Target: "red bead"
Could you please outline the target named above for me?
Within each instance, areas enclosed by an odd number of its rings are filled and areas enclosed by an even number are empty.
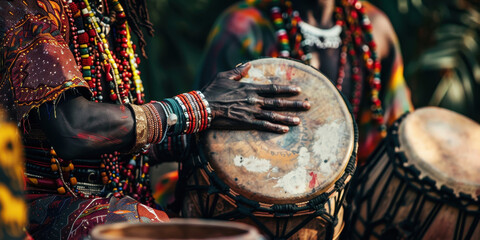
[[[95,29],[89,29],[88,31],[88,35],[91,37],[95,37],[96,36],[96,32]]]
[[[355,19],[358,17],[358,13],[356,11],[352,11],[350,14],[351,17]]]
[[[99,41],[97,45],[99,51],[102,53],[104,52],[103,43],[102,45]]]
[[[113,101],[116,101],[118,98],[117,94],[114,93],[110,95],[110,99]]]
[[[356,74],[355,73],[352,77],[354,81],[360,81],[361,79],[360,75]]]
[[[142,170],[143,173],[148,173],[149,169],[149,166],[147,165],[143,165]]]
[[[72,2],[72,3],[69,4],[69,5],[71,12],[75,14],[76,13],[78,12],[76,11],[80,11],[79,10],[77,6],[77,4]]]
[[[58,187],[64,186],[63,185],[63,181],[62,183],[61,179],[56,179],[55,181]]]
[[[78,40],[79,44],[84,44],[88,43],[89,38],[87,33],[85,32],[79,35],[78,36]]]
[[[83,65],[81,66],[92,66],[93,64],[93,60],[91,56],[87,57],[89,58],[82,58],[81,64]]]
[[[116,14],[117,18],[122,19],[124,19],[126,16],[124,12],[120,12]]]

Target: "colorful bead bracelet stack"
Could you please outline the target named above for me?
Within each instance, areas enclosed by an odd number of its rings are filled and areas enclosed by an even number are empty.
[[[168,98],[161,102],[159,102],[166,111],[167,116],[176,115],[176,123],[167,134],[173,135],[184,134],[193,134],[204,130],[210,126],[212,118],[212,113],[208,103],[203,94],[199,91],[191,91],[191,92],[178,95],[173,98]]]
[[[191,92],[180,94],[172,98],[168,98],[160,102],[153,102],[142,105],[129,105],[135,115],[136,129],[136,144],[132,151],[135,152],[148,149],[151,144],[157,144],[163,141],[167,135],[193,134],[205,130],[210,126],[212,119],[212,113],[208,103],[203,94],[199,91],[191,91]],[[162,130],[163,126],[159,111],[163,111],[167,121],[165,131]],[[159,109],[155,108],[154,104],[160,105]]]

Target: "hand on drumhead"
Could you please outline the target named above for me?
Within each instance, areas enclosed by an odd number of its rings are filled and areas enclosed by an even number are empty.
[[[288,126],[298,125],[300,120],[293,112],[309,110],[310,104],[306,101],[290,100],[283,98],[279,98],[278,95],[297,95],[301,92],[301,88],[291,85],[277,85],[275,84],[263,85],[239,82],[239,80],[247,74],[251,65],[248,63],[236,67],[235,69],[217,74],[216,78],[212,81],[202,90],[212,110],[212,128],[223,129],[255,129],[283,133],[288,132]],[[290,114],[284,112],[289,110]]]

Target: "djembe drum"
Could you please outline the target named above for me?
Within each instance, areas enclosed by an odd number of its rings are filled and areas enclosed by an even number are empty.
[[[231,220],[256,225],[267,237],[275,239],[299,238],[328,239],[338,238],[344,226],[342,204],[344,200],[346,186],[350,180],[356,166],[357,131],[353,116],[348,105],[343,96],[327,78],[310,66],[291,60],[270,58],[251,61],[252,67],[242,81],[260,84],[293,84],[301,87],[303,92],[296,99],[308,99],[311,105],[311,110],[297,114],[301,120],[301,125],[290,128],[289,132],[285,134],[251,131],[234,131],[212,130],[206,132],[201,138],[197,156],[189,163],[185,163],[181,171],[181,185],[186,185],[180,192],[184,193],[183,216]]]
[[[480,239],[480,203],[478,197],[480,191],[480,125],[463,116],[448,110],[434,107],[427,107],[415,111],[400,119],[392,126],[384,143],[378,147],[368,165],[358,173],[358,181],[355,181],[353,207],[353,216],[350,222],[352,239]]]
[[[245,224],[222,221],[212,221],[189,219],[173,219],[169,222],[159,223],[120,223],[99,225],[92,230],[91,236],[93,240],[176,240],[186,239],[211,240],[219,239],[226,240],[264,240],[263,236],[253,227]]]

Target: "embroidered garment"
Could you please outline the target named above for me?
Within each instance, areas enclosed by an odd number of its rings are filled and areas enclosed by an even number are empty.
[[[91,229],[97,225],[121,222],[163,222],[168,221],[168,216],[163,212],[148,207],[129,197],[125,197],[120,199],[113,197],[109,198],[77,199],[72,197],[60,196],[50,196],[46,197],[41,197],[35,200],[31,200],[30,207],[30,224],[29,228],[34,239],[82,239],[87,236]]]
[[[206,53],[198,76],[204,84],[211,79],[216,73],[233,68],[239,63],[267,56],[274,57],[279,56],[277,37],[270,16],[269,7],[257,7],[249,3],[254,1],[245,1],[234,5],[225,11],[218,19],[210,33]],[[398,42],[394,42],[394,53],[390,59],[382,60],[382,68],[381,77],[382,91],[380,95],[384,111],[384,122],[388,125],[404,113],[412,109],[408,88],[403,77],[403,63],[399,49]],[[361,100],[359,113],[357,120],[360,135],[358,156],[360,161],[364,161],[379,143],[383,137],[379,127],[373,120],[373,115],[370,109],[369,96],[364,90]],[[378,10],[368,3],[363,3],[367,15]],[[346,96],[350,96],[351,86],[347,86],[341,89]],[[333,81],[337,77],[327,72],[322,72]],[[337,72],[330,69],[331,72]]]
[[[83,58],[84,53],[73,52],[77,38],[71,31],[78,24],[84,24],[77,14],[75,21],[71,21],[74,16],[69,16],[67,1],[59,0],[1,0],[0,5],[0,102],[10,114],[12,120],[25,129],[24,138],[26,157],[26,195],[30,208],[30,220],[29,233],[36,239],[83,239],[96,224],[122,221],[137,222],[169,220],[166,214],[145,205],[154,203],[149,187],[148,166],[143,156],[122,155],[116,158],[119,165],[125,170],[128,163],[133,161],[135,167],[132,171],[137,174],[129,179],[130,197],[120,195],[121,187],[110,189],[102,182],[106,177],[102,159],[77,159],[64,161],[57,157],[39,126],[38,117],[32,110],[46,103],[52,107],[52,118],[55,113],[55,101],[68,90],[74,89],[89,99],[99,93],[101,89],[94,93],[90,91],[92,81],[87,82],[84,74],[90,74],[90,68],[83,63],[91,63],[92,58]],[[129,96],[128,90],[122,92],[121,97]],[[74,1],[83,6],[85,1]],[[126,193],[127,182],[119,182],[124,184]],[[80,41],[89,40],[88,36]],[[130,193],[135,187],[135,194]],[[86,198],[90,195],[96,198]],[[79,13],[78,7],[74,12]],[[119,1],[112,0],[112,4]],[[85,47],[80,50],[89,49]]]

